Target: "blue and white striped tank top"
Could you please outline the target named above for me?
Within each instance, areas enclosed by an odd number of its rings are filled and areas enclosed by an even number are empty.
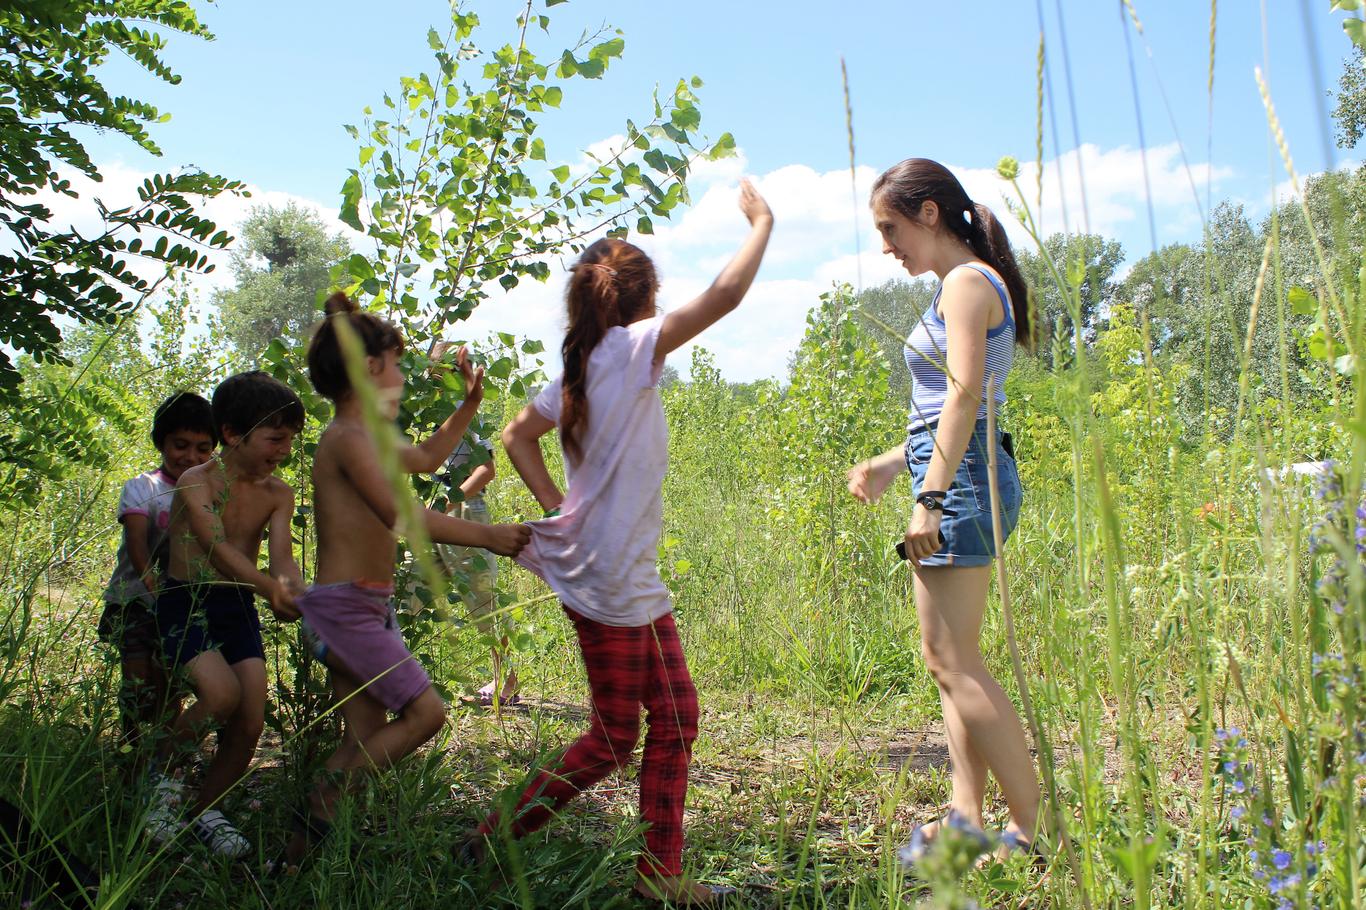
[[[937,422],[945,404],[948,382],[946,371],[947,345],[946,327],[938,308],[942,284],[929,309],[924,313],[905,343],[904,358],[913,380],[908,429],[912,431]],[[988,330],[986,342],[986,361],[983,376],[982,403],[976,418],[985,419],[987,412],[987,383],[990,377],[995,376],[994,394],[997,412],[1005,402],[1004,382],[1013,362],[1015,339],[1015,325],[1008,293],[1002,282],[987,268],[977,263],[963,264],[981,273],[992,283],[1001,299],[1004,311],[1004,320],[997,326]]]

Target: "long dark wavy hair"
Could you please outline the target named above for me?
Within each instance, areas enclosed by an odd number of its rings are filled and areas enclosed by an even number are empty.
[[[562,444],[567,455],[575,461],[582,459],[581,438],[589,417],[587,395],[587,366],[591,353],[612,327],[623,326],[651,316],[656,312],[657,274],[652,260],[636,246],[617,238],[605,238],[590,244],[573,267],[567,293],[568,327],[562,347],[563,371],[560,431]]]
[[[915,219],[926,201],[933,200],[937,205],[944,225],[968,244],[974,254],[993,268],[1003,279],[1011,299],[1018,343],[1027,346],[1033,341],[1028,288],[1021,274],[1003,227],[987,206],[973,203],[959,181],[946,167],[930,159],[910,158],[895,165],[879,176],[873,185],[871,197],[909,219]]]

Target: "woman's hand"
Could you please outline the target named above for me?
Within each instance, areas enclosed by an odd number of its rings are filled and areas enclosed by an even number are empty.
[[[766,218],[771,223],[773,219],[773,214],[767,203],[748,178],[741,181],[739,206],[751,225],[755,225],[758,220]]]
[[[870,504],[877,501],[906,466],[901,448],[894,448],[876,457],[860,463],[850,468],[847,473],[849,493],[862,502]]]
[[[941,549],[940,536],[940,529],[942,518],[942,511],[932,511],[917,503],[914,509],[905,536],[905,546],[907,558],[914,566],[919,567],[920,560],[930,557]]]

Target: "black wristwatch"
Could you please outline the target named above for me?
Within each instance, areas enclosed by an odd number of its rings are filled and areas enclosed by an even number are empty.
[[[948,516],[952,516],[956,513],[952,511],[944,508],[944,500],[947,495],[947,491],[924,491],[917,496],[915,502],[923,507],[928,511],[938,511],[943,513]]]

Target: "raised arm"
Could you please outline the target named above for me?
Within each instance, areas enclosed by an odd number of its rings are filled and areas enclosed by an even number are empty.
[[[467,349],[463,346],[457,351],[456,366],[464,380],[466,392],[463,402],[431,436],[419,443],[400,447],[400,460],[405,470],[411,473],[432,473],[438,471],[460,442],[474,418],[482,401],[484,367],[475,368],[469,361]]]
[[[751,231],[734,258],[700,296],[664,317],[653,360],[658,364],[669,353],[686,343],[736,308],[752,284],[765,251],[773,224],[772,211],[748,179],[741,182],[740,207],[751,225]]]
[[[544,511],[549,512],[557,508],[563,503],[564,495],[552,479],[545,464],[539,441],[541,437],[554,430],[557,425],[528,404],[502,432],[502,442],[510,460],[528,488]]]
[[[383,524],[391,530],[397,531],[398,507],[393,487],[385,477],[370,436],[359,429],[338,429],[331,430],[342,435],[331,441],[338,458],[339,467],[361,497]],[[432,509],[422,509],[421,516],[428,537],[435,542],[484,547],[502,555],[515,555],[528,542],[530,531],[521,525],[486,525],[457,518]]]

